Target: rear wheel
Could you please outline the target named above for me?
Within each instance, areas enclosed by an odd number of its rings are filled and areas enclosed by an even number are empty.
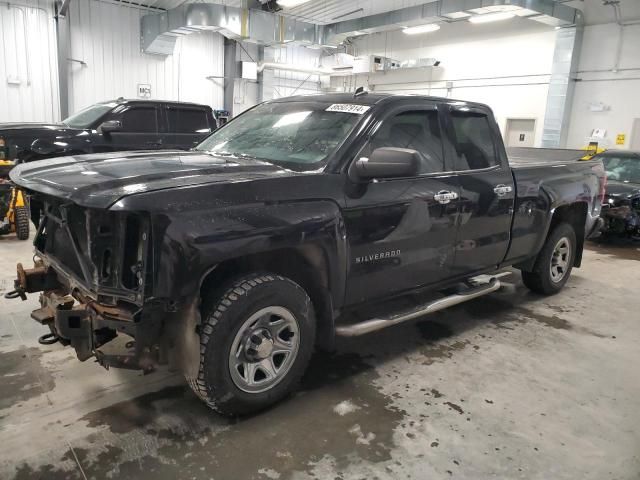
[[[306,292],[297,284],[291,280],[275,274],[264,273],[250,275],[230,283],[220,296],[204,299],[200,334],[201,354],[198,377],[187,379],[194,392],[212,408],[221,413],[229,415],[248,414],[265,408],[280,400],[295,389],[309,362],[315,339],[315,319],[311,302]]]
[[[16,232],[18,240],[26,240],[29,238],[30,228],[30,214],[28,206],[21,206],[19,207],[15,207],[15,212]]]
[[[567,282],[571,272],[575,258],[576,250],[576,236],[573,227],[566,223],[559,223],[551,232],[538,256],[531,272],[522,271],[523,283],[532,291],[546,295],[551,295],[559,292]]]

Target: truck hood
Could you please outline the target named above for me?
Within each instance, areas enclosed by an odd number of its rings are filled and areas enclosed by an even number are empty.
[[[635,197],[640,197],[640,184],[622,182],[609,180],[607,184],[606,191],[603,203],[612,207],[618,207],[627,204]]]
[[[17,165],[10,173],[10,177],[16,184],[29,190],[69,200],[79,205],[96,208],[108,208],[122,197],[152,191],[212,183],[248,181],[276,176],[292,175],[296,173],[278,166],[252,159],[232,157],[217,157],[204,152],[166,151],[136,151],[74,156],[43,160]]]
[[[606,194],[613,196],[631,196],[640,193],[640,184],[623,182],[609,180],[606,187]]]

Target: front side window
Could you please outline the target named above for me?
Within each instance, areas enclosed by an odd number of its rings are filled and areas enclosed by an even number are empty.
[[[207,113],[204,109],[167,107],[167,114],[169,133],[210,133],[210,127],[208,123]]]
[[[454,142],[458,157],[457,170],[472,170],[488,168],[499,164],[493,139],[494,135],[488,116],[486,114],[467,110],[456,110],[451,112],[451,120],[453,128]]]
[[[344,141],[363,116],[368,107],[344,111],[327,102],[289,102],[281,103],[262,104],[244,113],[216,131],[195,148],[222,156],[250,157],[269,162],[278,163],[297,170],[311,170],[321,167]]]
[[[131,107],[123,112],[121,115],[122,128],[124,132],[131,133],[154,133],[158,132],[158,126],[156,108],[154,107]]]
[[[420,174],[438,173],[444,171],[444,164],[443,147],[437,110],[416,110],[403,112],[386,119],[372,137],[366,153],[370,155],[375,149],[383,147],[392,147],[416,150],[421,154]]]

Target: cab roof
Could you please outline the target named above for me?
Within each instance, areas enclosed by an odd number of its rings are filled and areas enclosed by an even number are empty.
[[[434,96],[383,93],[373,92],[367,92],[357,95],[350,93],[336,93],[322,94],[300,95],[281,98],[269,101],[269,103],[303,102],[308,101],[355,104],[372,106],[384,102],[404,101],[412,99],[420,99],[449,104],[457,104],[469,106],[475,106],[487,108],[487,105],[479,103]]]

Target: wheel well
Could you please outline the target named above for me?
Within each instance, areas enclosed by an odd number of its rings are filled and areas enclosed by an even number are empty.
[[[329,281],[329,274],[327,262],[321,249],[314,246],[307,246],[300,248],[290,248],[274,250],[258,254],[253,254],[224,261],[218,264],[206,275],[201,284],[200,293],[201,299],[205,293],[215,292],[215,295],[223,295],[219,288],[231,280],[253,272],[269,272],[279,274],[292,280],[301,286],[307,293],[311,300],[315,311],[317,324],[317,344],[322,347],[328,349],[332,348],[334,335],[333,312],[333,306]]]
[[[587,202],[578,202],[568,205],[564,205],[557,208],[554,213],[551,222],[549,233],[560,223],[569,223],[573,228],[576,235],[576,253],[574,263],[574,267],[580,267],[582,258],[585,234],[585,225],[588,208]]]
[[[557,207],[554,212],[548,229],[544,241],[559,223],[565,222],[569,224],[573,227],[576,234],[576,253],[574,263],[574,267],[580,267],[583,253],[586,217],[588,210],[588,205],[583,202],[578,202],[571,204]],[[513,266],[523,271],[529,271],[533,268],[538,257],[539,251],[537,251],[534,256],[520,263]],[[544,244],[543,241],[539,248],[541,249]]]

